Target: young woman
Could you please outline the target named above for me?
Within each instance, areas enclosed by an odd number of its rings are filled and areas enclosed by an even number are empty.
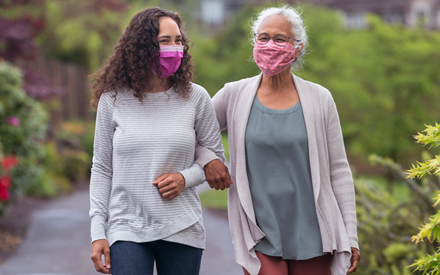
[[[216,158],[224,159],[219,128],[211,100],[205,89],[191,82],[193,69],[187,39],[182,31],[182,22],[176,13],[157,8],[150,8],[136,14],[120,38],[108,62],[95,75],[96,79],[92,85],[94,104],[97,110],[93,163],[90,190],[90,206],[92,249],[92,259],[97,271],[108,274],[153,274],[154,261],[159,275],[195,275],[199,273],[202,251],[205,247],[205,230],[203,226],[200,202],[194,187],[204,182],[205,177],[202,168],[194,162],[195,142],[214,151],[216,156],[205,160],[205,164]],[[105,258],[105,264],[100,260],[103,254]]]

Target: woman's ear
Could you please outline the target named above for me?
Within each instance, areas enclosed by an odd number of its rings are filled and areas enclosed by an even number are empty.
[[[304,44],[302,43],[300,44],[298,44],[295,48],[295,58],[298,58],[302,51],[304,47]]]

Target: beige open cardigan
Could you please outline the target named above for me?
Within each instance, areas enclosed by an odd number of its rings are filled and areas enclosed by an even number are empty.
[[[345,275],[350,266],[351,247],[359,248],[358,244],[354,186],[352,176],[346,156],[338,114],[334,101],[329,91],[321,86],[304,80],[292,74],[293,79],[301,102],[308,136],[309,156],[315,204],[323,245],[323,252],[330,252],[334,254],[332,269],[333,275]],[[229,224],[235,249],[236,262],[242,266],[252,275],[257,275],[262,265],[255,254],[254,247],[265,235],[257,226],[252,201],[246,169],[245,146],[245,133],[252,104],[261,80],[262,74],[254,77],[226,84],[213,98],[213,103],[221,130],[228,129],[228,133],[231,162],[231,177],[234,184],[229,188],[228,203]],[[204,148],[199,147],[196,151],[196,163],[203,165],[207,159],[215,158],[212,152]]]

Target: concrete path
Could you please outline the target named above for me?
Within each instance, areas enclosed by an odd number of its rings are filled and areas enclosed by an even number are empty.
[[[89,204],[88,190],[75,191],[72,195],[62,197],[50,202],[47,206],[40,210],[35,211],[27,236],[15,255],[10,258],[0,266],[0,275],[91,275],[102,274],[96,272],[90,259],[90,221],[88,216]],[[204,221],[207,232],[207,246],[202,259],[201,275],[239,275],[243,274],[240,266],[235,263],[232,243],[227,222],[226,220],[213,214],[208,211],[204,211]]]

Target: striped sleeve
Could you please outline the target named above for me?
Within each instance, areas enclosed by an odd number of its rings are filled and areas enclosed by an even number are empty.
[[[106,239],[105,229],[105,225],[108,215],[108,205],[111,188],[113,171],[112,164],[113,138],[115,127],[113,120],[113,109],[114,111],[113,99],[109,93],[105,93],[101,95],[97,110],[94,146],[93,162],[91,171],[90,192],[90,209],[89,213],[91,220],[91,232],[92,242],[101,239]]]
[[[201,147],[204,147],[215,153],[216,157],[225,162],[224,151],[222,146],[220,130],[211,99],[207,91],[199,85],[193,84],[193,95],[192,99],[196,109],[195,128],[197,145],[196,143],[196,150]],[[205,177],[203,169],[202,169],[207,163],[200,165],[200,160],[190,168],[194,168],[193,175],[201,173],[203,174],[203,180],[187,184],[186,187],[199,185],[205,181]],[[199,179],[200,179],[200,176],[194,176]],[[208,162],[214,159],[211,158]]]
[[[220,131],[220,127],[218,122],[212,101],[207,91],[203,87],[197,86],[201,89],[200,94],[200,100],[198,101],[196,121],[195,126],[197,138],[197,141],[199,145],[206,148],[215,153],[216,157],[220,159],[224,163],[225,161],[224,152],[222,144],[222,140]]]

